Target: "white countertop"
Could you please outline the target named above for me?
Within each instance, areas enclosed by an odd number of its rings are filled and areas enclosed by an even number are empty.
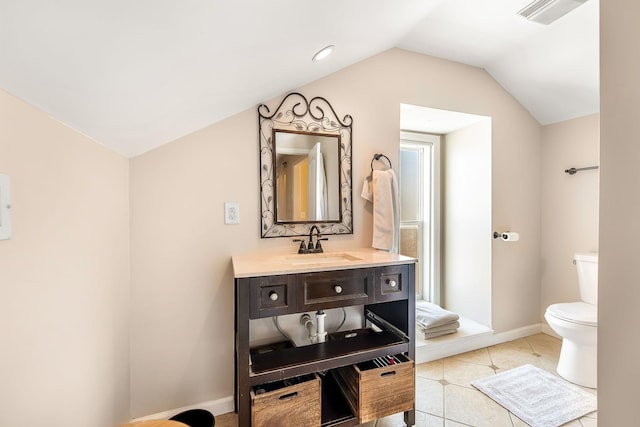
[[[287,254],[254,253],[232,256],[232,260],[235,278],[240,278],[298,273],[373,267],[387,265],[408,264],[415,263],[417,259],[370,248],[339,251],[331,251],[318,254],[299,254],[295,253]]]

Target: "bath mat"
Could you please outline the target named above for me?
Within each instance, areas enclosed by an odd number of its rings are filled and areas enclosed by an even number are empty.
[[[565,380],[534,366],[528,364],[472,382],[472,385],[532,427],[556,427],[583,416],[597,409],[597,400],[595,396],[575,385]]]

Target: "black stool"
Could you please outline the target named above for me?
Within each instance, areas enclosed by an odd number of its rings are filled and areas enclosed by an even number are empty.
[[[201,409],[191,409],[193,410],[188,410],[181,413],[177,414],[169,419],[180,422],[185,424],[191,427],[215,427],[215,418],[209,411]]]

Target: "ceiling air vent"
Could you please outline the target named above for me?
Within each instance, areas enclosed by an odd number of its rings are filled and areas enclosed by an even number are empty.
[[[553,22],[571,11],[587,1],[588,0],[536,0],[525,7],[516,14],[518,14],[531,21],[547,25]]]

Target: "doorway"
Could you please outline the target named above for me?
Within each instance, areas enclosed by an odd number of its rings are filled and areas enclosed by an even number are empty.
[[[439,305],[486,328],[491,328],[491,172],[491,117],[405,104],[401,104],[400,164],[401,250],[418,259],[417,287],[420,298]],[[410,242],[416,248],[414,253],[409,253]]]

